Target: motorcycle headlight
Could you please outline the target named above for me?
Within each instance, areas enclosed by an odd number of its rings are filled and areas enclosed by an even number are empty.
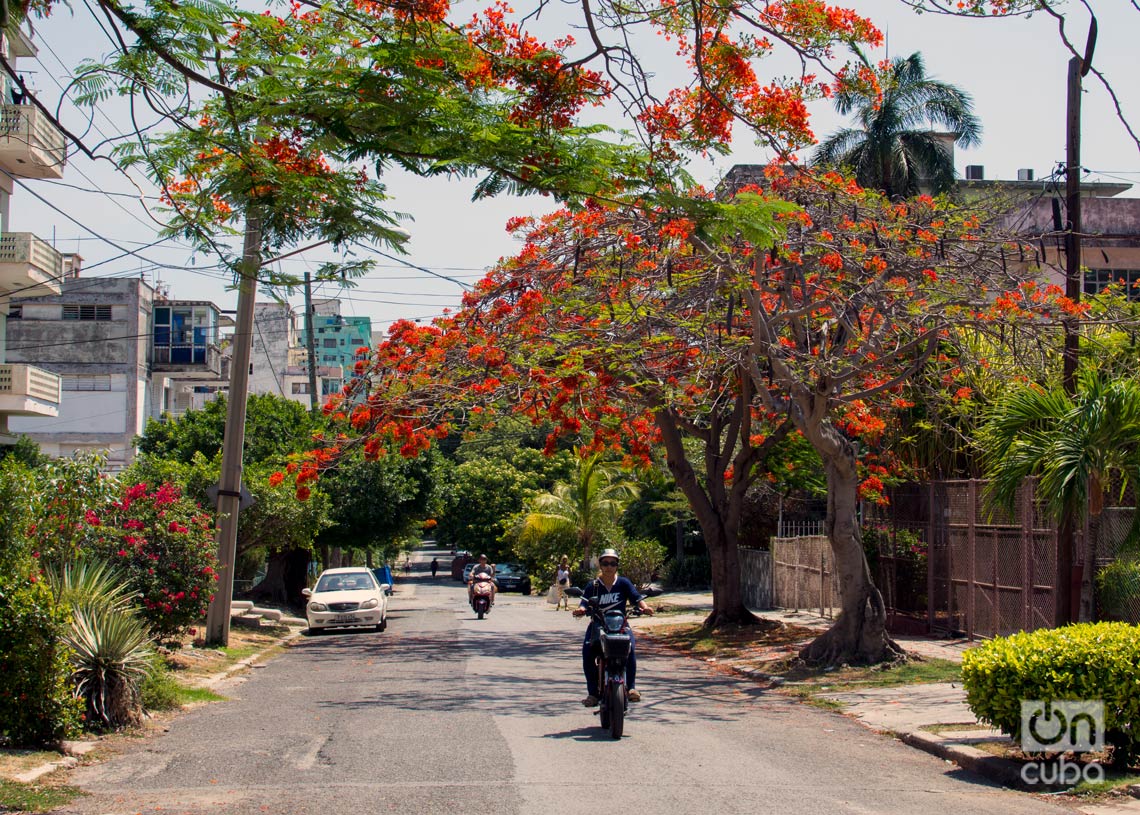
[[[620,632],[624,623],[624,618],[622,614],[618,612],[607,612],[604,617],[604,627],[607,632],[614,633]]]
[[[361,603],[360,608],[363,609],[371,609],[377,607],[379,603],[378,599],[374,598],[365,601]]]
[[[309,608],[311,611],[320,612],[327,611],[328,609],[327,605],[322,603],[316,602],[309,602]]]

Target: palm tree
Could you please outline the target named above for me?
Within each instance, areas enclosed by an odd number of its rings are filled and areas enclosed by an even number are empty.
[[[1080,520],[1087,510],[1094,520],[1099,517],[1109,486],[1123,487],[1140,476],[1140,384],[1133,380],[1113,379],[1098,371],[1082,372],[1076,393],[1071,397],[1058,389],[1046,390],[1029,385],[1011,393],[996,406],[980,435],[985,473],[992,480],[990,494],[997,505],[1012,509],[1020,485],[1025,477],[1037,476],[1039,491],[1052,515]]]
[[[881,190],[889,196],[910,196],[918,193],[920,184],[927,184],[936,194],[953,188],[955,176],[952,152],[932,127],[938,125],[951,130],[956,144],[967,148],[980,142],[981,124],[972,112],[972,97],[956,87],[927,77],[920,52],[905,58],[894,58],[884,80],[881,100],[850,89],[835,96],[835,108],[843,116],[855,112],[858,126],[841,130],[828,137],[818,147],[812,161],[816,166],[848,167],[862,186]]]
[[[637,497],[638,489],[635,484],[623,478],[620,470],[603,462],[600,453],[596,452],[584,457],[580,456],[572,481],[556,483],[550,492],[539,495],[531,501],[531,510],[523,521],[520,537],[541,537],[558,534],[574,534],[585,563],[590,561],[592,543],[601,530],[617,521],[628,504]]]

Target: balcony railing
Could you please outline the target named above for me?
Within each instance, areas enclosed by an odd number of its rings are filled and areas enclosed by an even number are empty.
[[[49,244],[31,233],[4,232],[0,236],[0,292],[6,291],[18,294],[23,297],[34,297],[60,293],[63,273],[63,256]]]
[[[5,164],[15,176],[33,178],[59,178],[63,176],[67,155],[66,140],[63,134],[38,108],[30,104],[0,104],[0,164]]]
[[[8,414],[39,415],[53,416],[57,415],[61,397],[61,378],[56,374],[30,365],[20,364],[0,364],[0,412]]]

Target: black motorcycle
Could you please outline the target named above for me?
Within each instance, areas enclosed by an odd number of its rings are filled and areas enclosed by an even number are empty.
[[[624,720],[628,705],[626,681],[626,666],[632,642],[627,615],[621,611],[621,602],[602,607],[596,598],[586,598],[587,604],[586,613],[595,624],[596,647],[600,697],[598,713],[601,726],[609,729],[612,738],[621,739],[624,729]],[[585,594],[581,588],[572,587],[565,590],[568,596],[580,598]],[[640,617],[640,612],[635,605],[630,613]],[[645,596],[652,596],[657,592],[646,592]]]

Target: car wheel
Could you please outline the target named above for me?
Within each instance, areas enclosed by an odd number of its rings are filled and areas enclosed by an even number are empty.
[[[381,632],[385,631],[387,623],[386,617],[382,617],[380,623],[375,626],[376,632]]]
[[[521,592],[524,596],[528,596],[532,594],[532,588],[531,584],[527,583],[522,588]]]

